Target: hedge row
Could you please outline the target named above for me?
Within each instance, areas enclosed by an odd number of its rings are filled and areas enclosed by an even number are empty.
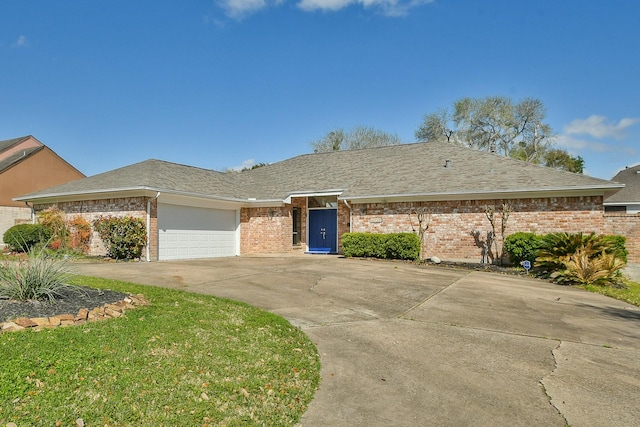
[[[409,233],[395,233],[385,234],[363,233],[345,233],[342,237],[343,254],[347,257],[370,257],[388,259],[414,260],[419,258],[421,242],[417,234]]]

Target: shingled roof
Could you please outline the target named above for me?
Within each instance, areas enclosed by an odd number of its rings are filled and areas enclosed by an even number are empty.
[[[39,151],[45,147],[41,145],[36,147],[31,147],[20,151],[0,160],[0,173],[1,173],[28,157],[33,153]],[[0,154],[16,146],[21,143],[30,138],[30,136],[25,136],[23,137],[15,138],[13,139],[0,141]]]
[[[407,144],[369,149],[312,154],[304,155],[245,172],[252,184],[246,189],[254,197],[278,198],[288,194],[318,191],[342,190],[341,198],[350,199],[378,197],[387,198],[401,196],[445,196],[486,193],[543,192],[585,189],[605,189],[621,188],[618,184],[605,180],[549,168],[447,143],[434,143]]]
[[[624,188],[618,192],[604,199],[606,204],[640,204],[640,164],[635,166],[626,168],[613,177],[612,181],[619,182],[625,184]]]
[[[113,193],[128,191],[156,191],[205,197],[216,196],[217,198],[234,200],[245,199],[244,195],[236,190],[237,186],[231,174],[158,160],[152,159],[120,168],[43,190],[18,198],[18,200],[36,200],[40,198],[50,198],[88,194]]]
[[[328,192],[339,194],[341,199],[442,198],[473,197],[479,195],[526,193],[532,198],[536,194],[589,191],[615,191],[623,186],[614,182],[539,166],[489,153],[445,143],[416,143],[377,148],[303,155],[247,171],[224,173],[156,160],[149,160],[18,198],[30,201],[52,197],[131,190],[151,190],[238,201],[281,201],[292,195]]]

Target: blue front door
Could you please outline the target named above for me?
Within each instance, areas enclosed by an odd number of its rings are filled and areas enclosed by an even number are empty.
[[[316,253],[337,253],[337,209],[321,209],[319,210],[309,210],[309,252]]]

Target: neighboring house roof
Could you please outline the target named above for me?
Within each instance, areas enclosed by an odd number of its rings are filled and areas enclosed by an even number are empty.
[[[44,148],[44,145],[30,136],[25,136],[8,140],[0,141],[0,173],[1,173],[15,165],[32,154]],[[35,140],[35,145],[27,146],[23,149],[18,150],[18,146],[31,139]]]
[[[605,180],[543,167],[489,153],[445,143],[434,142],[398,145],[378,148],[302,155],[286,160],[247,171],[224,173],[155,160],[149,160],[94,176],[20,197],[15,200],[33,201],[90,194],[137,190],[156,191],[244,202],[276,201],[281,202],[291,196],[318,193],[333,193],[346,200],[417,200],[503,197],[526,194],[527,198],[553,194],[601,194],[606,191],[617,191],[622,185]]]
[[[612,178],[612,181],[622,183],[626,186],[621,190],[605,199],[605,204],[615,204],[619,205],[626,204],[640,204],[640,164],[632,167],[628,167],[621,171]]]
[[[14,146],[31,138],[31,136],[22,136],[24,137],[15,138],[7,140],[0,141],[0,153]]]
[[[0,174],[20,163],[39,151],[45,150],[49,151],[63,162],[70,168],[83,176],[84,175],[46,146],[31,135],[0,141]]]
[[[24,149],[23,151],[17,152],[4,159],[0,160],[0,173],[1,173],[17,164],[28,157],[32,154],[45,148],[43,145],[39,147],[32,147]]]

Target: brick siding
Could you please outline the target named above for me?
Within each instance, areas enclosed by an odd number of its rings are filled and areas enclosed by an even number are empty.
[[[129,216],[137,218],[142,218],[146,224],[147,208],[147,197],[133,197],[129,198],[119,198],[95,200],[72,202],[60,202],[53,205],[61,211],[65,213],[66,218],[70,219],[77,216],[81,216],[91,224],[97,219],[101,217],[112,216]],[[151,198],[151,238],[150,255],[151,260],[157,260],[157,201]],[[88,255],[93,256],[102,256],[106,255],[106,249],[102,240],[99,236],[97,232],[93,231],[89,244]],[[51,204],[44,204],[34,206],[37,213],[52,206]],[[146,247],[143,250],[143,257],[146,257]]]
[[[480,260],[482,255],[482,245],[492,228],[485,214],[485,206],[496,206],[496,225],[500,228],[501,205],[508,202],[512,210],[507,221],[505,236],[520,231],[529,231],[541,234],[549,232],[591,232],[623,235],[627,237],[627,248],[629,252],[629,262],[640,263],[640,215],[603,214],[602,196],[585,197],[571,197],[475,201],[471,200],[411,203],[387,203],[351,204],[351,211],[342,201],[338,205],[338,250],[341,251],[341,236],[347,231],[383,233],[418,231],[417,208],[427,212],[425,219],[428,224],[424,240],[424,256],[461,259]],[[240,216],[240,254],[286,254],[306,249],[307,227],[307,217],[306,198],[292,198],[292,204],[280,207],[242,208]],[[146,220],[147,201],[151,199],[150,260],[158,260],[157,200],[144,197],[134,197],[76,202],[62,202],[55,205],[70,218],[80,214],[90,223],[101,216],[116,215],[129,215]],[[293,221],[292,207],[300,208],[301,224],[299,245],[293,245],[292,239]],[[94,232],[90,244],[89,254],[95,256],[105,255],[106,251],[98,235]],[[52,205],[36,205],[36,212],[45,209]]]
[[[629,253],[628,258],[628,263],[640,263],[640,214],[621,214],[607,213],[604,217],[606,230],[608,234],[615,234],[627,236],[626,247]]]
[[[502,203],[508,203],[512,210],[506,222],[505,236],[520,231],[543,233],[559,231],[575,232],[582,231],[601,233],[605,231],[601,197],[564,197],[553,198],[494,200],[474,200],[410,203],[396,203],[356,204],[352,206],[352,231],[357,232],[389,233],[396,232],[418,232],[418,222],[415,208],[423,208],[427,213],[428,228],[425,233],[423,247],[425,257],[438,256],[439,258],[481,260],[482,254],[482,244],[492,230],[490,223],[485,214],[485,206],[495,206],[497,231],[499,235]],[[497,242],[501,244],[500,235]]]
[[[292,234],[293,227],[292,218],[292,210],[291,206],[279,207],[242,208],[240,216],[240,238],[241,254],[257,254],[288,253],[293,251]]]

